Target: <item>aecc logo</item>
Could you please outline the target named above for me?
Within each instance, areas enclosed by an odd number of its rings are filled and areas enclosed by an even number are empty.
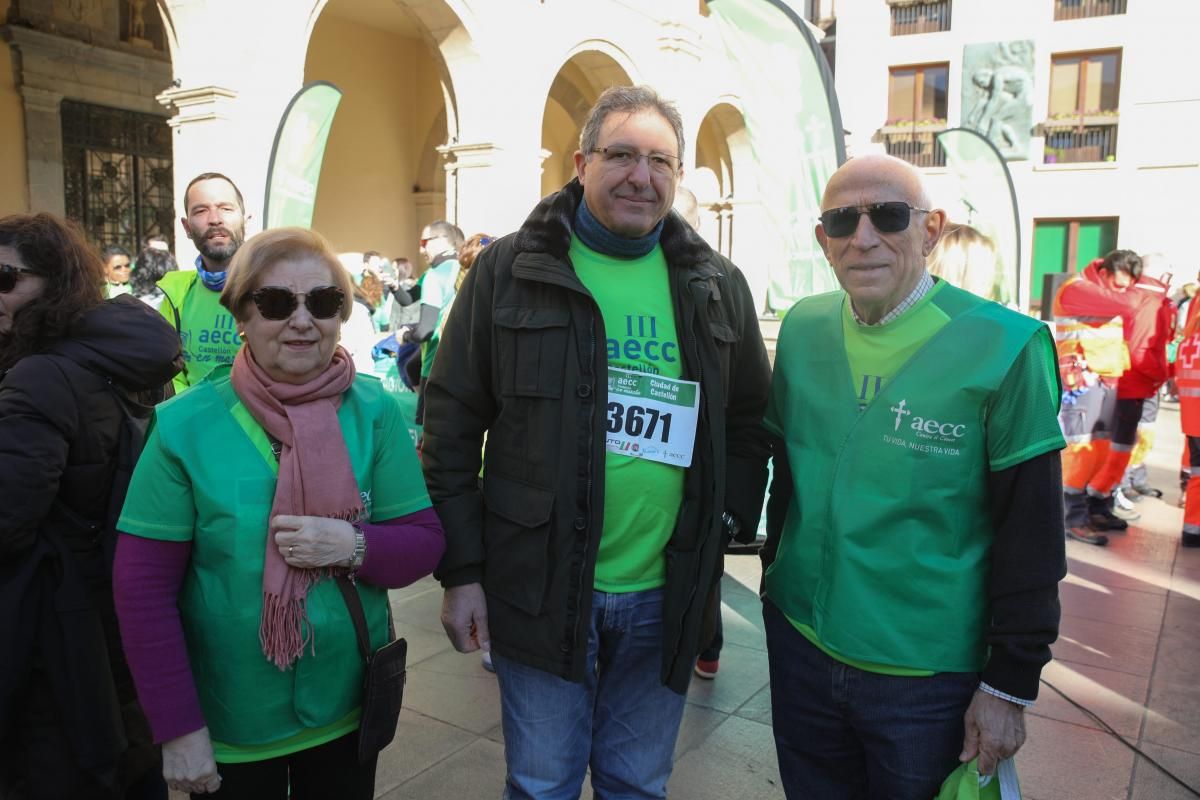
[[[908,428],[930,436],[936,435],[950,439],[958,439],[965,435],[967,425],[948,422],[940,422],[934,419],[914,415]],[[898,431],[905,417],[913,414],[907,407],[907,399],[901,399],[896,406],[891,407],[890,411],[896,414],[894,430]]]

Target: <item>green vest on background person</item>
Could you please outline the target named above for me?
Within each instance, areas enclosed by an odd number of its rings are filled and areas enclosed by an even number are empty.
[[[805,487],[793,492],[777,554],[765,577],[766,595],[809,638],[839,660],[937,672],[977,672],[988,658],[984,635],[989,620],[988,575],[992,537],[986,475],[1064,446],[1057,425],[1023,421],[1014,407],[997,412],[999,390],[1026,347],[1045,348],[1045,362],[1053,365],[1053,342],[1045,325],[940,281],[925,299],[947,319],[864,405],[856,395],[845,343],[846,294],[840,291],[801,300],[786,315],[778,340],[803,342],[803,346],[779,349],[765,425],[785,441],[792,473]]]
[[[456,293],[455,286],[460,268],[459,262],[453,258],[449,258],[428,269],[417,282],[421,288],[420,304],[439,308],[438,319],[429,338],[421,344],[421,378],[428,378],[440,340],[440,333]]]
[[[241,344],[235,319],[229,311],[219,304],[220,291],[210,289],[200,280],[197,272],[192,270],[180,270],[166,273],[157,283],[166,298],[159,308],[160,312],[179,333],[184,361],[184,368],[173,380],[176,395],[199,382],[217,366],[231,364]]]

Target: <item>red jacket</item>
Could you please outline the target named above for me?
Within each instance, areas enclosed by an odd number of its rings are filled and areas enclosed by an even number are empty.
[[[1130,352],[1131,368],[1118,382],[1118,398],[1148,398],[1154,396],[1170,375],[1170,368],[1165,349],[1174,336],[1176,320],[1175,306],[1168,296],[1168,287],[1157,280],[1143,276],[1126,292],[1134,295],[1137,299],[1131,324],[1126,323],[1125,333]]]
[[[1174,305],[1167,296],[1167,286],[1153,278],[1142,277],[1133,285],[1123,290],[1114,286],[1109,275],[1098,268],[1103,259],[1095,259],[1077,278],[1064,283],[1055,299],[1054,312],[1056,317],[1081,318],[1098,327],[1114,317],[1120,317],[1131,366],[1118,379],[1118,397],[1122,399],[1143,399],[1153,396],[1168,377],[1169,368],[1166,356],[1166,346],[1174,334]]]

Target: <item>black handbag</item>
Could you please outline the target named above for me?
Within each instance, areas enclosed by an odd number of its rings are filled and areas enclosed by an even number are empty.
[[[394,739],[401,707],[406,676],[407,641],[402,638],[395,639],[371,654],[367,624],[359,595],[353,583],[345,575],[338,575],[336,580],[354,624],[360,653],[365,662],[358,753],[360,763],[367,763]]]

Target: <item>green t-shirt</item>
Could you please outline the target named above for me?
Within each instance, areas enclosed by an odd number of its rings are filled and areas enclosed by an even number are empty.
[[[853,383],[852,387],[860,409],[864,408],[901,367],[939,330],[950,321],[950,317],[935,304],[931,302],[944,284],[940,280],[916,305],[888,324],[879,326],[862,325],[855,320],[848,301],[844,305],[842,324],[846,351]]]
[[[594,579],[594,588],[607,592],[633,592],[659,587],[665,583],[664,549],[672,533],[683,497],[684,468],[606,451],[604,521]],[[592,250],[573,237],[569,254],[578,276],[596,300],[604,321],[609,366],[676,378],[683,374],[666,260],[659,246],[642,258],[624,259],[609,257]]]
[[[1052,413],[1057,407],[1057,359],[1052,347],[1047,347],[1045,337],[1033,337],[1010,367],[987,419],[987,439],[989,468],[994,471],[1005,469],[1056,446],[1061,434],[1057,419]],[[880,326],[861,325],[854,319],[848,299],[843,305],[842,328],[854,395],[860,412],[916,353],[952,319],[933,301],[946,284],[940,280],[915,306],[890,323]],[[816,634],[812,627],[789,618],[793,625],[812,643],[828,655],[861,670],[897,676],[930,676],[932,671],[900,665],[879,664],[846,657],[829,648]],[[768,408],[768,425],[780,430],[778,409]],[[1045,403],[1047,386],[1051,402]]]
[[[258,761],[321,744],[357,728],[363,665],[345,604],[334,581],[323,580],[311,588],[305,601],[314,644],[288,671],[279,670],[263,656],[258,634],[262,605],[262,573],[269,516],[278,471],[267,436],[232,392],[226,367],[178,397],[159,406],[143,452],[136,468],[118,526],[125,533],[158,540],[191,542],[191,553],[179,604],[193,674],[219,762]],[[431,506],[400,407],[375,378],[360,375],[343,397],[338,418],[369,521],[380,521],[413,513]],[[358,582],[374,649],[386,643],[387,590]]]
[[[422,344],[422,356],[421,377],[428,378],[440,340],[440,334],[446,317],[456,294],[455,284],[461,267],[457,260],[449,259],[426,271],[420,279],[421,291],[420,304],[439,308],[439,315],[430,338]]]

